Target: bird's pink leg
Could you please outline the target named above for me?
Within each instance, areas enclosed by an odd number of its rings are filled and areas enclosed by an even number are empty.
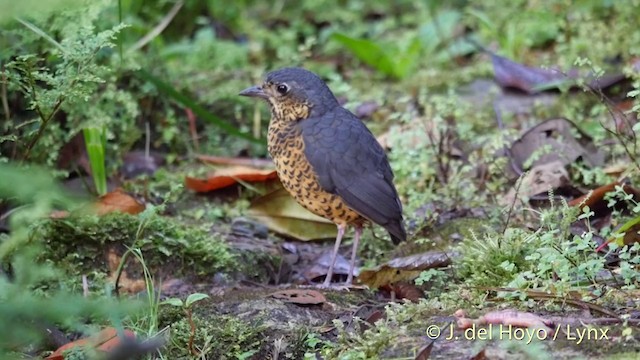
[[[334,247],[330,262],[329,268],[325,278],[325,280],[322,286],[325,287],[329,287],[332,279],[334,266],[339,248],[346,229],[346,224],[341,224],[337,225],[338,231],[336,238]]]
[[[355,266],[356,256],[357,250],[359,243],[360,238],[363,230],[361,226],[356,226],[355,229],[355,234],[353,242],[352,252],[351,257],[349,273],[346,282],[345,286],[350,286],[352,283],[353,278],[353,274]]]

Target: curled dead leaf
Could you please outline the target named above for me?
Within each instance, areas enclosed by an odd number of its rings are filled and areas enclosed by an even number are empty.
[[[524,175],[520,182],[515,184],[504,197],[498,201],[503,206],[510,206],[517,198],[522,204],[527,199],[539,194],[548,193],[548,191],[557,189],[566,185],[569,183],[569,175],[561,161],[554,161],[549,163],[536,165]]]
[[[137,201],[137,200],[130,195],[119,189],[113,191],[102,196],[94,206],[95,210],[98,215],[104,215],[113,212],[120,212],[135,215],[145,210],[145,206]]]
[[[433,268],[445,267],[451,264],[451,259],[448,253],[437,251],[432,251],[414,255],[393,259],[388,262],[373,269],[362,270],[358,278],[360,282],[367,285],[371,288],[376,289],[393,283],[402,282],[409,282],[415,279],[422,271]]]
[[[186,187],[197,192],[209,192],[233,185],[241,181],[248,182],[264,182],[268,180],[277,179],[277,174],[275,170],[271,169],[261,169],[245,166],[232,166],[219,169],[213,172],[203,179],[186,176],[185,181]]]
[[[535,154],[537,158],[531,163],[531,167],[559,161],[565,166],[571,164],[580,159],[587,165],[591,167],[600,166],[604,163],[604,155],[595,145],[590,137],[579,129],[573,122],[563,118],[547,120],[527,130],[520,138],[513,142],[510,149],[511,163],[518,169],[526,169],[525,163]]]
[[[317,305],[325,303],[326,299],[323,294],[315,290],[303,289],[290,289],[286,290],[282,290],[271,294],[271,297],[287,302],[302,305]]]

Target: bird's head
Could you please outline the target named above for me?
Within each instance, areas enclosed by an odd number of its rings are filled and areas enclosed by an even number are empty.
[[[240,96],[257,97],[267,100],[270,105],[273,116],[279,119],[294,121],[302,120],[312,116],[320,116],[339,105],[337,100],[326,84],[316,74],[301,68],[283,68],[268,73],[263,84],[251,87],[240,92]]]

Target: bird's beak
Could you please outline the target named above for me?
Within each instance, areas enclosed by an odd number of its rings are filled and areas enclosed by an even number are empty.
[[[240,96],[255,97],[266,99],[268,98],[267,94],[264,92],[261,86],[253,86],[244,90],[239,93]]]

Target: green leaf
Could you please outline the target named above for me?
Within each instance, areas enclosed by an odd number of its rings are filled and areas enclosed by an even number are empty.
[[[419,31],[419,35],[423,48],[429,54],[433,53],[437,47],[447,40],[453,37],[456,26],[459,24],[461,16],[460,12],[451,10],[446,10],[438,13],[433,19],[433,20],[423,25]]]
[[[397,66],[381,45],[370,40],[352,38],[340,33],[334,33],[331,37],[346,47],[361,61],[373,67],[380,72],[388,76],[400,78],[398,71]]]
[[[63,46],[44,31],[38,27],[34,24],[25,20],[19,19],[21,18],[16,18],[16,20],[35,33],[56,47],[63,53],[65,53],[65,50]]]
[[[88,153],[92,175],[98,196],[101,196],[107,194],[107,179],[105,165],[105,160],[106,138],[104,128],[91,127],[83,129],[83,133],[85,141],[87,153]]]
[[[199,301],[209,298],[210,297],[206,294],[200,293],[193,293],[188,296],[186,300],[186,307],[191,307],[192,304]]]
[[[142,79],[151,82],[161,92],[169,96],[173,100],[186,107],[191,109],[196,115],[225,131],[230,135],[245,139],[258,144],[265,144],[265,141],[254,137],[251,134],[240,131],[235,127],[209,112],[202,106],[198,104],[192,99],[186,95],[180,92],[170,85],[144,70],[139,70],[137,73]]]
[[[171,298],[164,300],[161,304],[169,305],[177,307],[183,307],[184,305],[183,301],[181,299],[177,298]]]

